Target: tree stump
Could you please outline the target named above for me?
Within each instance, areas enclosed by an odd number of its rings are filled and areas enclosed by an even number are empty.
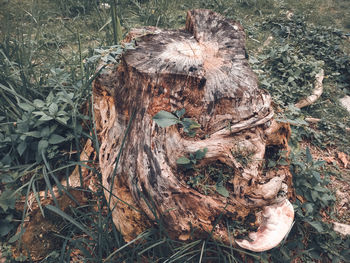
[[[127,38],[135,40],[135,49],[124,52],[119,65],[100,75],[93,84],[95,118],[101,144],[99,154],[101,171],[106,198],[110,202],[114,223],[122,233],[126,241],[130,241],[152,224],[163,223],[171,237],[182,240],[202,237],[210,233],[217,239],[228,243],[234,240],[243,247],[256,251],[263,251],[277,245],[282,240],[292,224],[294,213],[289,200],[293,195],[288,162],[278,164],[282,157],[277,154],[281,150],[288,152],[287,142],[290,132],[289,125],[274,122],[270,94],[258,88],[258,79],[249,66],[246,57],[244,30],[241,25],[209,10],[193,10],[188,12],[185,30],[167,30],[149,27],[132,31]],[[186,133],[186,128],[179,124],[161,128],[153,118],[158,112],[178,113],[178,121],[190,119],[198,123],[195,135]],[[180,158],[191,161],[191,165],[178,165]],[[266,165],[271,160],[277,164],[273,167]],[[237,240],[244,238],[250,234],[250,240]]]

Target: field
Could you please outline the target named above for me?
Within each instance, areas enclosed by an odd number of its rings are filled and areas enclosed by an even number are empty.
[[[80,0],[0,0],[0,240],[0,262],[217,262],[350,262],[350,235],[345,236],[333,231],[333,221],[350,225],[350,116],[338,100],[350,94],[350,2],[346,0],[181,0],[112,0],[108,1]],[[98,74],[96,65],[117,63],[125,48],[120,42],[132,27],[155,26],[167,28],[180,28],[184,26],[187,10],[195,8],[211,9],[241,23],[245,29],[247,37],[247,51],[250,65],[259,77],[260,87],[269,91],[273,98],[277,121],[290,123],[292,129],[290,165],[297,198],[293,205],[296,212],[295,223],[287,238],[277,248],[261,253],[253,253],[215,241],[209,236],[204,239],[182,242],[170,239],[159,218],[154,226],[127,244],[113,224],[108,204],[100,185],[101,175],[97,167],[99,143],[93,119],[91,84]],[[323,94],[314,103],[300,110],[294,104],[312,93],[315,76],[324,69]],[[77,176],[80,190],[68,191],[61,183],[73,173]],[[87,140],[91,141],[96,157],[82,162],[80,155]],[[55,189],[74,197],[81,205],[67,199],[45,198],[39,194],[50,195]],[[83,186],[82,171],[88,171],[94,188]],[[26,237],[31,246],[23,246]]]

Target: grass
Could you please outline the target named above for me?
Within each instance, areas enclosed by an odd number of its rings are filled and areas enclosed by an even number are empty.
[[[337,99],[350,93],[349,44],[349,21],[345,18],[350,15],[350,5],[347,0],[280,0],[216,0],[208,1],[130,0],[109,1],[117,4],[116,12],[112,15],[109,10],[98,9],[95,1],[47,0],[8,1],[2,0],[0,4],[0,152],[0,233],[2,254],[9,262],[24,261],[26,257],[17,253],[15,258],[11,252],[20,236],[16,230],[19,225],[27,222],[31,207],[29,201],[33,193],[36,206],[54,226],[50,233],[57,238],[59,247],[39,259],[44,262],[94,261],[99,262],[245,262],[249,259],[256,262],[290,262],[295,259],[305,262],[327,259],[336,262],[350,260],[349,255],[344,252],[349,246],[350,241],[335,234],[329,225],[322,221],[319,210],[333,216],[334,194],[326,188],[328,178],[335,175],[311,157],[309,152],[299,149],[299,142],[303,141],[321,148],[336,149],[350,154],[350,141],[346,128],[350,126],[350,117],[339,105]],[[241,22],[245,27],[247,35],[247,45],[251,65],[259,75],[261,86],[269,90],[280,109],[278,118],[294,123],[291,143],[293,147],[292,171],[297,179],[295,183],[298,192],[307,201],[296,203],[297,221],[284,244],[270,252],[260,253],[250,253],[218,242],[209,238],[187,242],[171,240],[159,217],[156,227],[151,228],[129,243],[125,242],[111,220],[111,214],[101,188],[94,192],[90,190],[80,190],[89,202],[82,202],[65,210],[60,209],[60,200],[54,200],[50,205],[36,196],[40,191],[53,192],[55,184],[62,193],[70,194],[59,182],[70,175],[77,164],[79,176],[87,168],[96,180],[100,180],[100,173],[93,168],[93,161],[79,162],[79,156],[86,140],[91,138],[98,154],[98,142],[95,131],[91,106],[91,83],[95,76],[95,69],[98,59],[115,62],[123,51],[120,46],[114,46],[131,27],[147,25],[178,29],[184,25],[186,10],[199,7],[212,9]],[[309,94],[314,75],[320,67],[325,67],[324,95],[315,104],[300,111],[290,106],[303,96]],[[316,125],[306,125],[304,119],[311,116],[322,120]],[[258,53],[259,48],[269,36],[273,36],[273,41]],[[119,17],[121,26],[112,22],[111,17]],[[295,15],[292,20],[285,19],[288,11]],[[294,75],[298,68],[303,69],[299,75]],[[87,184],[81,179],[80,184]]]

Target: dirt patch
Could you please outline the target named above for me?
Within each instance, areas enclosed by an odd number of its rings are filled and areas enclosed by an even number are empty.
[[[62,228],[67,224],[62,217],[44,209],[45,216],[44,218],[38,207],[32,211],[28,222],[24,223],[23,227],[25,231],[14,249],[13,254],[16,257],[23,255],[30,258],[34,261],[42,260],[44,258],[52,251],[58,249],[62,246],[63,239],[57,236],[60,235],[64,235],[62,232]],[[77,207],[78,203],[82,205],[87,203],[87,199],[85,196],[83,191],[71,189],[69,192],[77,202],[73,201],[67,194],[63,195],[57,199],[60,209],[69,214],[70,207]],[[18,232],[21,232],[21,227],[19,227]]]

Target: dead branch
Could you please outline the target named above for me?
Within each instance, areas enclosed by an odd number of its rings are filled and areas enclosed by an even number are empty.
[[[322,95],[323,91],[323,86],[322,82],[324,77],[324,71],[322,68],[319,73],[316,76],[313,93],[309,96],[301,100],[297,103],[296,102],[295,106],[300,109],[306,106],[308,106],[312,104]]]

